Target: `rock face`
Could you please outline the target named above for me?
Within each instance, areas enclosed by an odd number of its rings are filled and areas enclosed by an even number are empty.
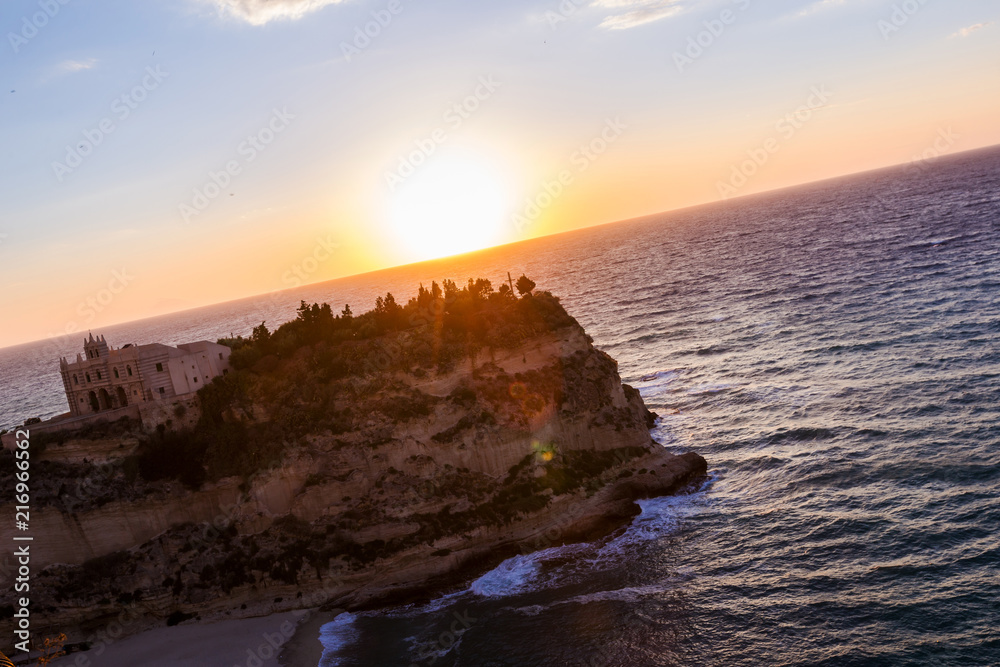
[[[56,496],[39,499],[32,560],[32,628],[38,634],[66,632],[72,641],[95,641],[95,632],[114,621],[127,635],[170,620],[251,616],[327,603],[351,607],[396,598],[469,575],[505,555],[603,535],[627,523],[638,511],[635,499],[675,493],[705,473],[705,460],[694,454],[674,457],[649,438],[653,418],[636,390],[621,383],[614,360],[594,347],[582,328],[574,324],[532,339],[516,349],[484,351],[446,374],[392,373],[344,400],[367,416],[341,431],[315,430],[288,446],[279,465],[248,480],[228,478],[191,490],[176,482],[141,483],[100,502],[81,501],[70,506]],[[65,452],[76,462],[124,455],[104,441],[65,443]],[[12,618],[3,612],[0,633],[12,630]],[[8,588],[0,599],[0,608],[13,602]],[[46,458],[58,459],[59,447],[48,449]],[[0,540],[10,540],[9,527],[2,526]],[[112,472],[110,484],[126,484]]]

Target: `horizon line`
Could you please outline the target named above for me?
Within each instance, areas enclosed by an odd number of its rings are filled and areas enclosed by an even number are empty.
[[[387,271],[465,256],[520,244],[598,228],[642,220],[647,218],[715,205],[724,205],[754,197],[781,192],[842,179],[896,169],[918,164],[922,160],[912,159],[907,161],[854,172],[848,172],[811,181],[805,181],[727,198],[706,200],[693,204],[652,212],[617,220],[599,222],[553,233],[511,241],[455,254],[381,267],[367,271],[314,281],[293,287],[245,295],[231,299],[163,312],[143,318],[126,320],[101,325],[102,329],[143,322],[159,318],[281,293],[348,279],[369,276]],[[1000,148],[1000,143],[968,149],[927,159],[925,163],[933,163],[959,158],[970,153]],[[87,337],[82,330],[71,334],[59,334],[31,340],[18,342],[0,347],[0,351],[81,334]]]

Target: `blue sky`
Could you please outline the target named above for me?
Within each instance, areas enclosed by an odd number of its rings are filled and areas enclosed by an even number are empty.
[[[337,246],[330,259],[297,280],[317,281],[442,254],[717,200],[730,187],[735,196],[912,160],[948,132],[947,153],[1000,143],[1000,6],[988,0],[883,2],[879,0],[773,1],[569,0],[492,3],[368,0],[188,0],[174,3],[101,0],[7,0],[0,10],[0,89],[2,205],[0,209],[0,308],[23,315],[0,336],[2,345],[58,334],[68,325],[97,326],[292,286],[286,273],[319,248]],[[102,293],[123,268],[133,278],[92,318],[82,316],[80,304]],[[197,198],[231,162],[238,169],[200,211]],[[772,139],[776,148],[742,183],[736,171]],[[403,162],[420,160],[398,192],[386,183]],[[562,171],[571,178],[555,198],[542,195]],[[781,118],[799,113],[792,137],[777,129]],[[262,150],[248,151],[246,140],[274,135]],[[375,36],[361,49],[353,41],[366,25]],[[821,104],[806,108],[817,86],[830,93]],[[603,146],[602,152],[580,162],[580,147]],[[604,127],[616,121],[623,129],[609,141]],[[456,124],[453,107],[472,99]],[[71,167],[70,151],[88,152]]]

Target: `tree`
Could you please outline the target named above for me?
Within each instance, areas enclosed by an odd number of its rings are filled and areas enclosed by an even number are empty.
[[[262,322],[261,324],[253,329],[250,339],[253,344],[266,344],[270,339],[271,335],[266,326],[266,322]]]
[[[533,289],[536,287],[536,283],[523,274],[517,281],[516,284],[517,291],[523,296],[531,294]]]
[[[432,294],[432,292],[427,290],[421,282],[419,287],[418,294],[414,301],[418,308],[427,308],[431,301],[435,298]]]
[[[389,292],[387,292],[384,302],[385,310],[388,314],[393,314],[399,310],[400,308],[396,302],[393,295]]]
[[[304,321],[308,320],[310,316],[310,307],[304,300],[300,300],[300,305],[297,309],[297,318]]]
[[[381,331],[398,329],[403,327],[403,308],[397,304],[394,297],[391,293],[387,293],[384,297],[377,297],[374,312],[375,320],[378,324]]]
[[[481,278],[474,281],[470,278],[468,281],[468,285],[467,289],[470,296],[474,299],[487,299],[493,291],[491,283],[488,279]]]
[[[321,305],[317,303],[312,304],[311,306],[302,300],[297,311],[298,317],[306,326],[311,327],[327,325],[333,321],[332,311],[329,304],[325,303]]]

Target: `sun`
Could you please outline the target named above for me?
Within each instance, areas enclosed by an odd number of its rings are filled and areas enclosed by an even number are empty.
[[[471,251],[495,245],[505,241],[507,216],[510,206],[510,199],[504,179],[486,162],[467,155],[443,154],[430,158],[394,189],[388,203],[387,220],[391,233],[409,260],[432,259]]]

